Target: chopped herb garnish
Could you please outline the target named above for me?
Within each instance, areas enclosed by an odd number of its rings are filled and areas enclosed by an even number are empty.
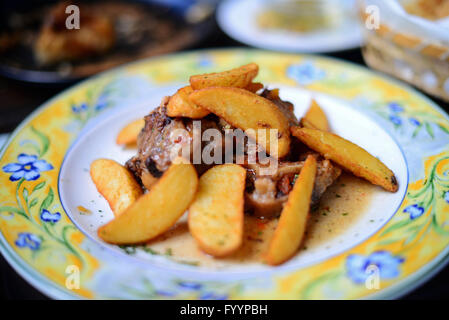
[[[165,255],[170,256],[172,256],[172,249],[171,248],[167,248],[165,252]]]
[[[347,216],[348,214],[348,212],[346,212],[342,213],[343,216]]]
[[[179,261],[179,263],[193,266],[199,266],[200,264],[199,262],[195,261]]]
[[[123,250],[124,250],[126,254],[130,254],[131,255],[136,253],[136,248],[134,246],[130,246],[120,245],[119,247]]]
[[[146,247],[146,246],[142,248],[144,251],[153,255],[159,255],[159,252],[158,252],[154,250],[150,247]]]
[[[341,198],[341,195],[337,194],[336,193],[336,198]]]

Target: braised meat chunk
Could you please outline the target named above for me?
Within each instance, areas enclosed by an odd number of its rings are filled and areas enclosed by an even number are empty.
[[[303,167],[305,161],[299,161],[295,162],[280,162],[275,173],[271,175],[260,175],[260,166],[256,165],[248,166],[246,197],[246,209],[255,215],[266,218],[271,218],[279,215],[285,203],[298,175]],[[317,173],[314,188],[312,194],[312,205],[316,204],[329,186],[333,184],[341,174],[341,169],[333,164],[328,160],[322,158],[317,154],[313,154],[317,159]]]
[[[181,147],[188,148],[189,152],[190,161],[196,163],[195,167],[200,175],[211,166],[202,162],[197,163],[193,157],[194,149],[193,137],[198,136],[200,140],[203,132],[208,129],[213,128],[220,132],[222,132],[218,124],[218,120],[215,116],[211,115],[200,120],[194,120],[187,118],[174,118],[167,116],[167,105],[170,97],[165,97],[159,107],[145,117],[145,125],[143,129],[140,133],[137,140],[138,151],[137,155],[131,158],[126,164],[127,167],[145,187],[149,190],[151,187],[171,165],[175,154],[181,156],[180,151]],[[211,143],[221,143],[221,141],[214,140],[211,142],[206,142],[202,141],[198,147],[200,156],[203,149]]]

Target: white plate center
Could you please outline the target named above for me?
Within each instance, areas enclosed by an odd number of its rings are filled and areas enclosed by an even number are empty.
[[[162,97],[174,93],[177,87],[165,87],[142,105],[128,106],[116,109],[93,120],[91,124],[85,128],[68,152],[61,168],[59,187],[61,201],[67,213],[80,230],[90,238],[110,248],[126,255],[122,249],[104,243],[97,237],[97,229],[112,219],[113,215],[106,201],[97,191],[90,178],[89,171],[91,162],[99,158],[109,158],[123,164],[136,153],[136,149],[125,149],[114,142],[118,132],[128,123],[145,115],[159,104]],[[399,185],[399,192],[391,193],[380,190],[374,193],[371,203],[360,218],[337,237],[310,250],[302,251],[295,257],[286,263],[281,268],[296,268],[318,262],[345,251],[370,237],[377,231],[392,217],[399,207],[407,190],[408,176],[406,162],[400,148],[390,135],[371,119],[343,102],[331,97],[319,94],[313,94],[327,115],[332,131],[361,146],[384,162],[396,175]],[[280,87],[281,98],[293,102],[296,114],[299,118],[305,113],[309,105],[312,94],[304,89],[274,85],[269,87]],[[161,255],[156,256],[142,251],[134,255],[146,261],[175,268],[192,267],[180,265],[168,257]],[[236,264],[228,268],[235,272],[251,272],[270,269],[270,267],[257,263],[240,265]],[[207,271],[205,267],[198,267],[203,271]],[[86,208],[90,213],[82,212]]]

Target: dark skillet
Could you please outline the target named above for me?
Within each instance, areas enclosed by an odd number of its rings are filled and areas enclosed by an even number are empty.
[[[53,84],[71,83],[107,69],[135,60],[176,51],[192,46],[204,38],[214,26],[214,9],[206,10],[191,7],[199,2],[191,0],[179,1],[164,1],[138,0],[109,0],[87,1],[74,1],[74,3],[81,2],[91,5],[98,5],[105,6],[105,12],[114,16],[114,25],[116,26],[117,38],[115,45],[105,54],[73,62],[62,62],[47,66],[41,66],[35,58],[33,51],[33,45],[48,10],[58,1],[40,0],[0,1],[0,35],[7,39],[7,46],[3,41],[3,49],[0,49],[0,75],[17,80],[36,83]],[[121,28],[117,27],[125,15],[134,21],[132,28]]]

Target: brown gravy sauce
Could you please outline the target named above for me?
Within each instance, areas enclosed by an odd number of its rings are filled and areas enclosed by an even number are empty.
[[[202,252],[197,246],[189,232],[185,217],[170,230],[160,237],[147,244],[152,253],[169,255],[174,261],[198,266],[220,268],[232,265],[246,263],[262,263],[263,255],[267,248],[277,225],[279,219],[265,220],[246,215],[244,226],[244,239],[243,244],[239,250],[233,254],[224,258],[215,258]],[[331,240],[335,237],[342,234],[347,228],[361,217],[370,203],[374,191],[376,187],[351,175],[343,174],[326,192],[321,199],[319,207],[310,214],[305,238],[301,247],[297,254],[300,254],[302,250],[308,250]]]

